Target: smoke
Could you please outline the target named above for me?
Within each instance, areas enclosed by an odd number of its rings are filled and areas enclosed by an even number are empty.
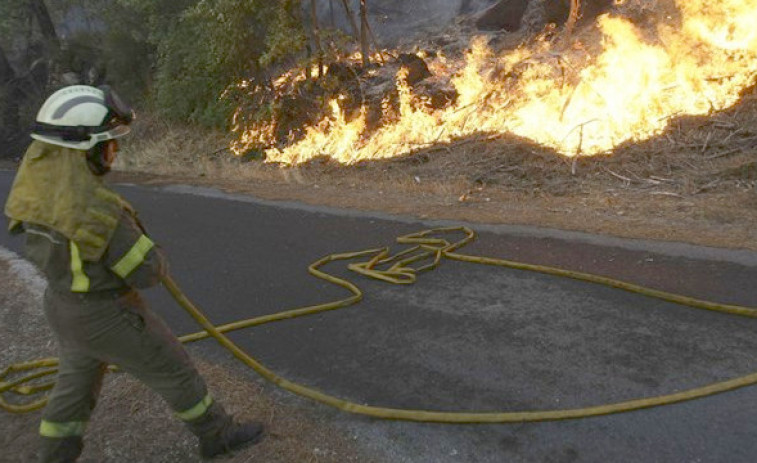
[[[372,29],[381,47],[392,47],[402,40],[435,32],[445,28],[461,15],[471,14],[481,10],[492,4],[495,0],[367,0],[368,14],[368,19]],[[319,19],[323,25],[334,26],[350,34],[350,26],[345,14],[342,0],[319,0]],[[349,0],[354,15],[358,15],[360,0]]]

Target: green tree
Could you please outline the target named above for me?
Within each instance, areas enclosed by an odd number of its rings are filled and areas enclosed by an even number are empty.
[[[301,0],[62,0],[54,2],[39,0],[5,0],[0,3],[0,31],[4,40],[0,44],[8,58],[2,65],[5,81],[17,80],[10,59],[35,42],[45,45],[53,70],[52,82],[62,82],[60,78],[66,72],[80,76],[82,83],[99,83],[87,81],[87,71],[95,70],[132,102],[146,96],[143,101],[172,119],[195,122],[210,126],[222,126],[228,123],[230,114],[246,91],[240,83],[247,83],[255,87],[265,86],[267,69],[291,57],[300,58],[307,42],[303,29]],[[55,27],[71,17],[90,26],[61,39],[55,33]]]
[[[46,62],[35,59],[52,54],[57,46],[57,36],[45,3],[41,0],[6,0],[0,4],[0,77],[0,156],[20,156],[25,139],[25,128],[33,117],[27,108],[38,105],[36,100],[43,94],[48,74],[48,67]]]
[[[160,41],[158,48],[158,70],[156,78],[155,95],[159,108],[171,117],[190,120],[204,125],[221,126],[227,124],[236,103],[227,90],[244,81],[257,81],[261,79],[263,68],[288,54],[297,53],[304,44],[301,25],[292,20],[292,9],[299,7],[298,2],[288,1],[272,2],[268,0],[202,0],[184,11],[176,24]]]

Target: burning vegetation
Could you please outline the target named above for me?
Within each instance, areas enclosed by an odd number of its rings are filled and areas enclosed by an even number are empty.
[[[674,0],[618,0],[608,11],[574,29],[571,20],[561,29],[548,25],[535,33],[474,33],[468,23],[460,21],[454,34],[435,38],[408,51],[383,51],[373,56],[370,66],[362,66],[358,55],[347,56],[328,65],[291,69],[265,87],[244,81],[237,89],[246,95],[235,116],[237,138],[232,147],[237,154],[260,153],[269,161],[293,166],[325,156],[343,164],[403,156],[423,148],[479,135],[487,137],[516,136],[570,158],[612,153],[617,147],[644,141],[664,132],[673,121],[686,116],[709,115],[733,106],[757,76],[757,3],[753,0]]]

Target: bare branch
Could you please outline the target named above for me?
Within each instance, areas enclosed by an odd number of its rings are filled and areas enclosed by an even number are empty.
[[[344,7],[346,15],[349,20],[352,30],[354,39],[359,41],[359,29],[356,21],[349,4],[349,0],[341,0]]]
[[[570,0],[570,4],[571,4],[569,16],[565,26],[565,43],[567,44],[571,36],[576,23],[579,17],[580,10],[581,6],[581,0]]]
[[[318,63],[318,77],[323,76],[324,70],[324,54],[321,42],[320,34],[320,30],[318,18],[317,13],[317,0],[311,0],[311,17],[312,23],[313,37],[316,48],[317,57]]]
[[[366,0],[360,0],[360,17],[361,21],[360,36],[360,41],[363,67],[367,67],[370,63],[370,49],[368,39],[368,35],[369,25],[367,19],[367,11]]]

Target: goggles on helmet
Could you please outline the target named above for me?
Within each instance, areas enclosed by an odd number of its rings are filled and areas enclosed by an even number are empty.
[[[100,141],[104,141],[120,135],[124,130],[128,131],[127,127],[136,117],[134,110],[127,104],[107,85],[103,85],[97,88],[104,92],[104,105],[108,111],[101,125],[97,126],[62,126],[40,122],[35,122],[32,127],[32,132],[38,135],[60,137],[63,141],[78,142],[89,141],[94,136]]]
[[[107,85],[103,85],[98,88],[104,92],[105,96],[105,104],[112,116],[119,122],[125,125],[130,125],[136,117],[134,110],[120,98],[118,94]]]

